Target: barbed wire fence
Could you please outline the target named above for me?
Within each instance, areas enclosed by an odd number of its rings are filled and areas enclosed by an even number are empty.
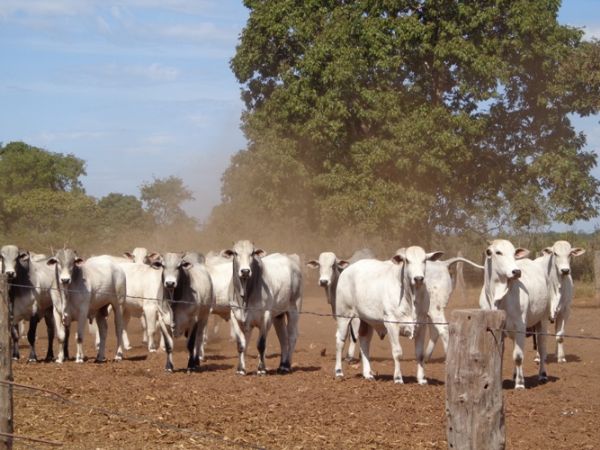
[[[0,384],[5,390],[15,388],[30,395],[40,395],[54,402],[138,424],[148,424],[157,428],[194,437],[202,440],[231,447],[240,448],[261,449],[265,446],[239,442],[223,435],[209,432],[204,432],[183,427],[147,416],[130,414],[71,399],[51,390],[29,385],[13,382],[12,373],[8,379],[0,378]],[[0,429],[0,442],[7,444],[5,448],[12,448],[13,439],[56,447],[65,445],[65,443],[38,437],[14,434],[11,430]],[[488,331],[499,332],[503,335],[520,333],[530,335],[568,338],[600,341],[600,336],[567,334],[535,331],[531,330],[519,330],[503,327],[490,329]],[[405,325],[433,325],[450,326],[449,322],[382,319],[376,322],[391,323]],[[3,275],[0,283],[4,283],[4,288],[0,287],[0,294],[3,303],[9,304],[8,293],[8,287],[17,287],[35,289],[37,287],[13,283],[8,283]],[[164,302],[171,304],[196,304],[195,302],[165,298],[157,298],[128,295],[127,297],[143,301]],[[301,315],[336,318],[357,319],[357,317],[338,314],[313,311],[297,311]],[[288,310],[253,308],[246,305],[228,304],[232,310],[239,309],[250,311],[270,312],[276,314],[282,314]],[[60,287],[51,287],[44,290],[57,290],[64,294],[89,294],[91,293]],[[93,294],[111,295],[115,294],[107,291],[97,291]],[[7,352],[9,360],[11,359],[10,349],[1,348],[3,352]],[[8,332],[8,339],[11,339],[10,330],[1,329],[1,333]],[[12,410],[11,412],[11,426],[12,424]]]

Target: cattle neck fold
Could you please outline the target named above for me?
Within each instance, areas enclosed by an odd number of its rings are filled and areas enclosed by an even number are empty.
[[[506,277],[502,278],[493,270],[491,258],[487,258],[484,268],[484,287],[486,299],[491,310],[498,309],[497,303],[505,297],[509,289],[508,283],[509,281]]]
[[[243,278],[239,276],[239,267],[237,262],[234,258],[233,269],[234,276],[233,277],[234,295],[237,307],[241,307],[244,311],[249,307],[249,303],[252,297],[253,292],[258,288],[258,284],[262,276],[262,263],[257,256],[253,256],[251,263],[251,275]]]
[[[573,284],[572,278],[570,274],[566,274],[560,273],[560,269],[556,263],[556,258],[553,253],[549,255],[544,255],[547,260],[546,269],[546,274],[547,282],[550,294],[550,315],[549,319],[553,324],[556,318],[556,317],[564,307],[564,304],[571,295]]]

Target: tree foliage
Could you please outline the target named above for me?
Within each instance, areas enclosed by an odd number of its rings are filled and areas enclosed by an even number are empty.
[[[250,145],[235,156],[223,179],[223,203],[212,220],[226,224],[241,209],[306,224],[332,234],[349,227],[367,234],[427,238],[428,233],[473,230],[486,232],[493,226],[525,227],[557,221],[567,223],[596,216],[600,199],[597,180],[590,174],[597,161],[594,153],[585,149],[585,136],[574,131],[570,118],[571,113],[586,115],[598,112],[598,42],[582,42],[582,31],[557,23],[558,0],[487,0],[460,2],[446,0],[346,1],[245,0],[251,12],[231,66],[241,85],[246,108],[242,124]]]
[[[144,204],[145,208],[159,226],[169,226],[187,223],[193,225],[194,221],[185,212],[182,207],[182,203],[193,200],[194,198],[192,193],[184,184],[181,178],[173,176],[162,178],[154,178],[152,182],[143,183],[140,188],[141,200]]]

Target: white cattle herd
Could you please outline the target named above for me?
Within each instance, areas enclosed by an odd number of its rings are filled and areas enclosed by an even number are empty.
[[[189,356],[187,370],[198,370],[203,359],[209,315],[214,313],[229,322],[238,352],[237,374],[246,374],[245,354],[253,328],[258,328],[258,375],[266,375],[265,354],[267,336],[272,325],[282,348],[278,373],[289,373],[298,336],[298,325],[302,307],[302,271],[299,255],[279,253],[268,254],[249,241],[241,240],[228,249],[203,255],[193,252],[160,254],[137,248],[121,257],[104,255],[83,259],[73,249],[65,248],[48,257],[5,244],[0,250],[0,262],[8,280],[13,325],[13,358],[18,359],[19,322],[30,321],[27,336],[30,347],[29,361],[38,361],[35,347],[37,323],[43,318],[48,330],[47,362],[54,360],[53,343],[55,335],[59,340],[58,364],[69,358],[68,343],[71,322],[77,322],[75,363],[84,362],[83,343],[87,321],[96,332],[97,362],[105,361],[108,315],[113,313],[117,345],[115,360],[121,360],[125,351],[131,348],[126,330],[131,317],[140,317],[149,353],[157,350],[156,331],[160,329],[161,343],[166,353],[166,371],[174,370],[172,355],[175,337],[186,336]],[[369,357],[370,341],[375,331],[381,338],[389,334],[394,364],[394,383],[403,383],[400,363],[402,358],[401,335],[414,339],[418,384],[427,384],[424,365],[440,336],[445,351],[449,341],[445,313],[454,285],[449,269],[453,263],[464,262],[483,271],[483,284],[479,301],[481,309],[503,309],[507,316],[505,334],[514,341],[513,355],[515,388],[525,388],[523,370],[524,346],[527,333],[536,332],[540,380],[547,380],[545,334],[548,321],[555,323],[558,363],[565,362],[563,338],[573,296],[570,260],[585,251],[558,240],[534,260],[527,258],[529,250],[514,247],[510,241],[498,239],[488,243],[482,266],[461,257],[440,261],[443,252],[428,252],[417,246],[399,249],[389,261],[379,261],[369,249],[358,250],[349,260],[339,259],[333,252],[324,252],[306,265],[319,271],[319,285],[323,287],[334,318],[337,322],[335,376],[343,377],[342,355],[346,341],[351,338],[347,359],[354,358],[354,344],[358,339],[364,379],[373,379]]]

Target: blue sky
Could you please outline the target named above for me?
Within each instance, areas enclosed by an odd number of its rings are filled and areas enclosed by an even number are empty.
[[[239,86],[228,67],[238,38],[249,13],[239,0],[0,0],[0,51],[2,66],[0,73],[0,142],[19,140],[53,151],[74,154],[87,162],[87,176],[82,180],[89,194],[100,197],[114,191],[138,195],[140,185],[156,176],[178,175],[193,190],[196,200],[188,205],[189,212],[202,220],[219,201],[220,177],[232,154],[246,145],[239,127],[242,105]],[[587,37],[600,37],[600,0],[571,0],[563,2],[559,18],[562,23],[585,28]],[[596,118],[576,119],[577,128],[586,132],[590,149],[600,149],[600,127]],[[575,224],[576,229],[590,230],[600,225],[598,221]],[[600,168],[594,174],[600,178]]]

